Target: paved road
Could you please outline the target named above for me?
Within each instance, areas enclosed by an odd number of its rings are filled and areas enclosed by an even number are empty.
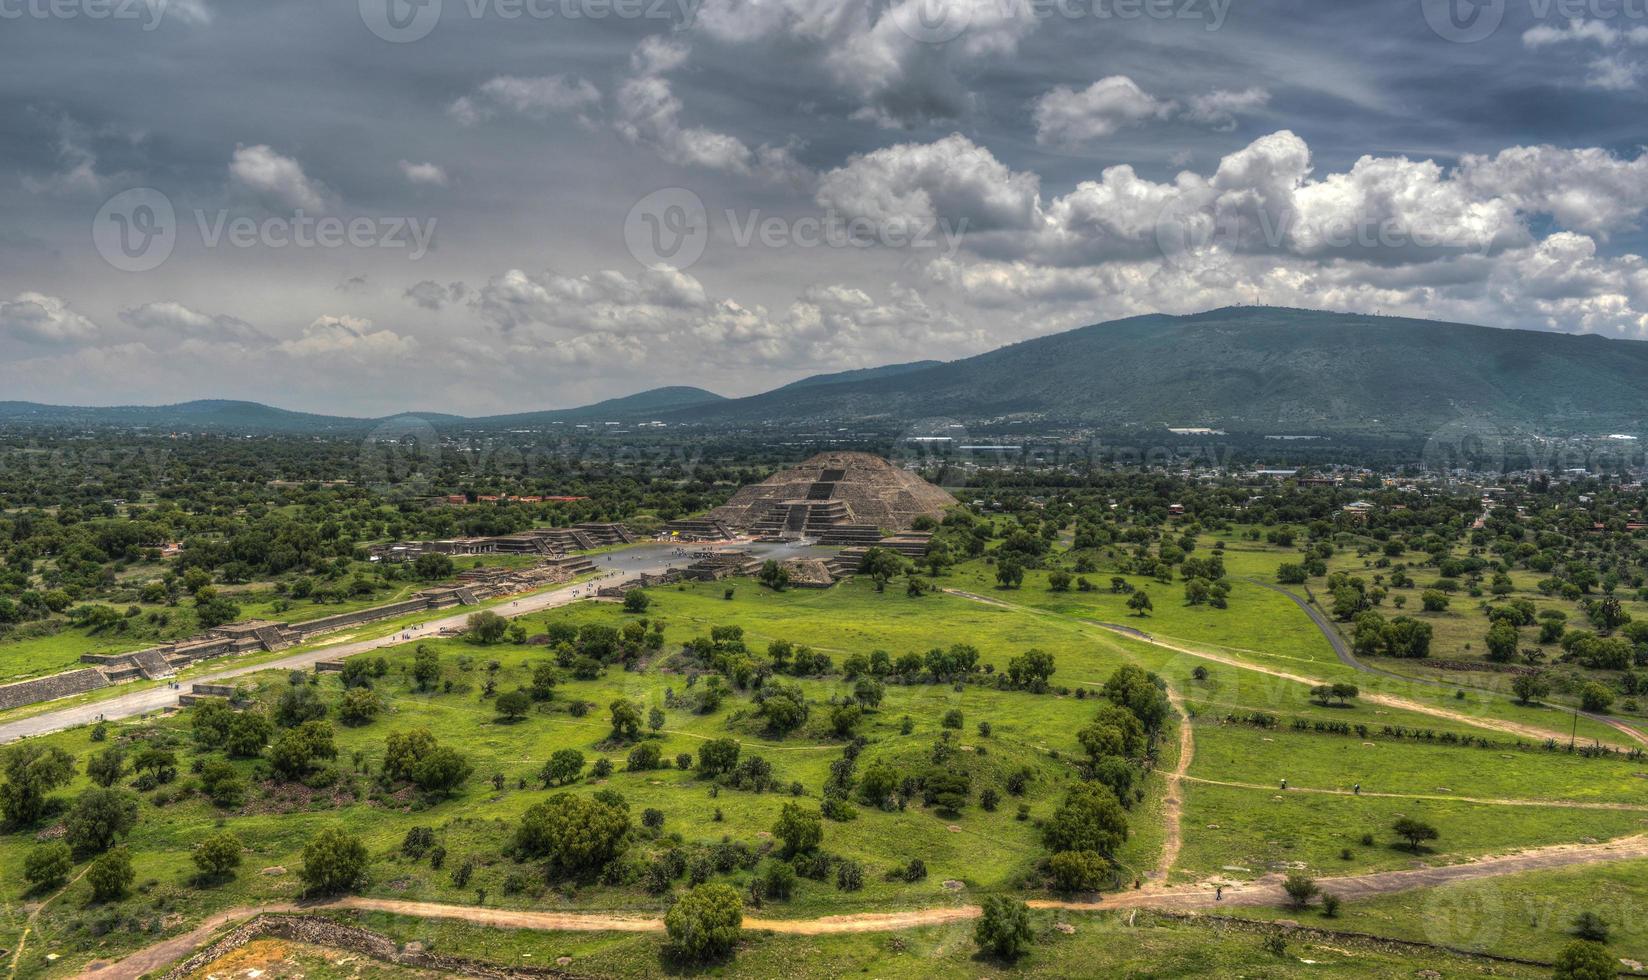
[[[1337,629],[1324,613],[1304,598],[1289,590],[1253,577],[1247,577],[1246,581],[1285,595],[1307,614],[1329,642],[1340,661],[1358,671],[1404,682],[1439,688],[1475,687],[1474,686],[1429,678],[1404,675],[1365,664],[1357,658]],[[1638,743],[1648,745],[1648,736],[1635,727],[1612,717],[1584,711],[1576,711],[1579,716],[1615,729]]]
[[[438,634],[442,629],[461,628],[474,609],[464,609],[385,636],[333,644],[254,664],[232,665],[182,681],[178,690],[167,686],[135,690],[97,701],[63,708],[0,724],[0,744],[107,719],[126,718],[175,706],[181,693],[194,683],[219,683],[260,670],[307,668],[319,661],[337,659]],[[603,574],[618,580],[645,572],[655,574],[690,563],[690,558],[677,555],[675,545],[649,543],[591,556]],[[511,618],[565,605],[588,597],[599,580],[539,592],[492,608],[501,615]],[[737,546],[763,557],[785,557],[812,551],[799,545],[741,544]],[[709,546],[685,545],[690,552]]]

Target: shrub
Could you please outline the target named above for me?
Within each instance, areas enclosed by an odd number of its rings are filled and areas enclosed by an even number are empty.
[[[781,900],[788,900],[791,896],[797,876],[794,869],[789,863],[774,861],[766,865],[762,878],[764,894],[768,897]]]
[[[128,850],[122,846],[113,848],[102,855],[88,869],[86,877],[92,888],[94,901],[102,902],[118,901],[127,894],[136,877]]]
[[[1597,942],[1606,942],[1609,935],[1609,927],[1607,921],[1601,916],[1594,912],[1586,910],[1580,913],[1573,919],[1571,929],[1572,934],[1581,939]]]
[[[774,836],[783,842],[785,856],[807,853],[817,848],[822,840],[823,832],[821,815],[816,812],[810,813],[797,803],[786,802],[781,809],[780,816],[773,829]]]
[[[24,859],[24,878],[33,887],[40,888],[56,884],[66,878],[72,867],[72,856],[69,846],[60,842],[51,842],[34,847]]]
[[[303,850],[303,865],[300,871],[300,878],[312,892],[319,894],[332,894],[352,889],[363,880],[369,860],[367,851],[361,840],[337,826],[324,828],[310,840]]]
[[[1053,855],[1049,862],[1049,870],[1052,876],[1054,889],[1062,893],[1095,892],[1102,886],[1109,866],[1107,861],[1095,851],[1085,850],[1081,851],[1065,851]]]
[[[736,891],[727,885],[716,883],[696,886],[679,900],[666,914],[665,923],[670,942],[670,952],[673,957],[684,962],[704,962],[726,956],[733,950],[740,936],[742,919],[742,900]]]
[[[989,896],[984,900],[982,917],[975,929],[975,942],[983,953],[1002,959],[1010,960],[1024,954],[1033,938],[1028,907],[1024,902],[1001,896]]]
[[[622,853],[630,824],[627,812],[608,798],[586,798],[563,792],[528,808],[515,829],[514,844],[517,853],[528,858],[549,857],[551,874],[574,876],[593,874]]]
[[[1602,946],[1586,941],[1574,941],[1564,946],[1555,961],[1553,976],[1554,980],[1613,980],[1618,974],[1618,963]]]
[[[234,833],[225,832],[208,836],[195,845],[191,855],[193,862],[204,877],[217,879],[229,877],[241,863],[243,847],[241,840]]]
[[[1295,908],[1303,908],[1309,904],[1311,900],[1319,894],[1320,890],[1312,878],[1300,872],[1290,872],[1283,883],[1283,889],[1289,899],[1290,904]]]
[[[137,802],[131,795],[118,790],[99,788],[92,788],[82,793],[65,818],[65,840],[76,853],[86,855],[107,851],[115,842],[116,838],[129,832],[137,821]]]

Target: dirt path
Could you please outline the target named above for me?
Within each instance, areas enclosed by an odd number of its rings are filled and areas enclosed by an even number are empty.
[[[1194,737],[1190,716],[1179,693],[1170,688],[1166,694],[1179,716],[1178,733],[1179,752],[1177,762],[1173,770],[1165,775],[1168,785],[1168,792],[1163,801],[1164,837],[1162,849],[1155,873],[1156,877],[1165,881],[1178,858],[1182,845],[1182,820],[1184,781],[1194,757]]]
[[[1330,619],[1313,604],[1289,589],[1249,576],[1245,581],[1284,595],[1305,612],[1328,642],[1341,662],[1358,671],[1404,682],[1440,688],[1451,688],[1459,685],[1432,678],[1409,676],[1369,665],[1358,659]],[[1648,745],[1648,735],[1634,727],[1609,716],[1578,710],[1579,716],[1612,728],[1641,745]]]
[[[973,601],[1021,612],[1036,614],[1101,629],[1121,636],[1208,661],[1255,672],[1312,687],[1329,683],[1325,680],[1261,665],[1230,655],[1199,649],[1143,632],[1133,627],[1078,617],[1065,617],[1058,613],[956,590],[944,590],[950,594]],[[1471,726],[1541,741],[1552,739],[1565,742],[1568,738],[1567,733],[1500,719],[1486,719],[1397,696],[1367,691],[1359,697],[1364,702],[1422,714]],[[1594,719],[1608,724],[1637,742],[1648,744],[1648,736],[1629,727],[1599,716]],[[1626,750],[1631,747],[1618,743],[1601,743],[1616,750]]]
[[[1220,780],[1184,775],[1183,780],[1200,784],[1247,789],[1272,793],[1299,793],[1380,798],[1459,802],[1476,804],[1529,807],[1544,807],[1635,812],[1648,812],[1648,804],[1637,804],[1603,801],[1581,801],[1467,797],[1449,794],[1417,794],[1364,791],[1358,794],[1351,790],[1301,787],[1290,784],[1284,792],[1274,784],[1259,784]]]
[[[134,980],[147,972],[164,967],[205,944],[212,935],[225,926],[261,913],[330,909],[360,909],[428,919],[453,919],[494,927],[554,931],[662,932],[662,919],[621,914],[514,910],[349,896],[333,902],[304,905],[281,904],[227,910],[214,915],[193,930],[140,951],[119,962],[89,967],[81,976],[107,980]],[[1319,886],[1345,900],[1526,872],[1648,857],[1648,834],[1593,844],[1559,845],[1450,865],[1318,879]],[[1223,901],[1216,901],[1211,884],[1176,888],[1156,884],[1137,890],[1107,895],[1097,902],[1030,900],[1032,908],[1092,911],[1141,908],[1206,909],[1226,905],[1280,905],[1285,899],[1279,874],[1253,881],[1225,885]],[[982,914],[978,905],[957,905],[949,907],[842,915],[803,920],[746,918],[743,927],[791,935],[817,935],[892,931],[969,921]]]

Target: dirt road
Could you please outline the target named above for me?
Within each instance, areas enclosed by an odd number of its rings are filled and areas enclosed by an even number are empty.
[[[262,912],[315,911],[325,909],[360,909],[430,919],[453,919],[495,927],[555,931],[585,931],[662,932],[662,919],[622,914],[512,910],[348,896],[332,902],[298,906],[283,904],[227,910],[209,918],[196,929],[145,949],[114,964],[93,964],[81,976],[110,980],[132,980],[168,964],[203,946],[218,930]],[[1532,871],[1625,860],[1648,858],[1648,834],[1593,844],[1559,845],[1450,865],[1320,879],[1317,885],[1343,899],[1354,899]],[[1285,899],[1279,874],[1250,882],[1225,885],[1223,901],[1216,901],[1211,885],[1170,887],[1155,883],[1142,889],[1106,895],[1096,902],[1030,900],[1031,908],[1089,911],[1147,908],[1190,910],[1228,906],[1281,905]],[[745,918],[744,928],[794,935],[883,932],[970,921],[982,913],[977,905],[959,904],[949,907],[831,916],[808,920]]]
[[[1164,774],[1169,787],[1163,805],[1164,825],[1164,840],[1155,875],[1164,882],[1177,859],[1182,846],[1182,815],[1184,788],[1183,784],[1194,758],[1194,736],[1190,716],[1179,693],[1170,687],[1168,697],[1179,717],[1178,728],[1179,753],[1177,763],[1172,771]]]

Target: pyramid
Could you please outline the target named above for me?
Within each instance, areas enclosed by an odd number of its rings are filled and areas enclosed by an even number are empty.
[[[925,515],[937,519],[958,502],[947,492],[873,454],[852,452],[825,452],[760,482],[740,488],[727,503],[709,512],[708,517],[736,530],[764,533],[816,534],[830,527],[862,526],[889,533],[908,529],[917,517]]]

